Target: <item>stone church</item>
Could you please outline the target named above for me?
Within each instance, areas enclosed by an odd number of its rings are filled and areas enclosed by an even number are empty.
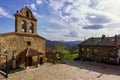
[[[29,66],[38,65],[42,59],[43,61],[45,57],[45,38],[44,38],[37,34],[37,20],[34,16],[31,10],[26,6],[27,7],[23,8],[19,11],[18,11],[14,14],[15,18],[15,32],[4,33],[0,34],[0,67],[3,68],[5,67],[6,58],[5,56],[5,52],[8,53],[8,65],[6,66],[11,67],[25,67]]]

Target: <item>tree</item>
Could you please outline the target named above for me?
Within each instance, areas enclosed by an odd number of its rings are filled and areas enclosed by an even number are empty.
[[[55,46],[56,52],[63,53],[64,53],[65,49],[65,47],[63,43],[57,43],[59,44],[55,44]]]
[[[70,53],[78,53],[78,47],[79,46],[75,45],[69,48]]]

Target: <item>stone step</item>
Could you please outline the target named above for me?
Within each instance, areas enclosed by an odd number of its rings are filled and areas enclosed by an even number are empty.
[[[5,78],[1,73],[0,75],[0,80]]]
[[[0,70],[0,80],[4,78],[4,76],[2,76],[7,74],[5,73],[4,72]]]

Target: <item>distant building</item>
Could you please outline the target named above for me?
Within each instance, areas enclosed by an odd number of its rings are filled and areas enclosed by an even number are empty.
[[[21,12],[17,11],[15,15],[14,13],[15,19],[15,32],[6,33],[0,34],[0,67],[4,67],[5,59],[4,52],[7,51],[8,53],[8,66],[10,67],[14,67],[18,66],[18,67],[22,66],[20,67],[25,67],[39,64],[40,60],[40,59],[44,59],[45,57],[45,38],[44,38],[37,34],[37,20],[33,15],[33,14],[29,8],[27,7],[24,8],[19,11]]]
[[[92,37],[84,41],[80,44],[79,45],[79,55],[81,60],[93,61],[98,62],[111,63],[115,63],[120,64],[120,37],[116,36],[112,37],[107,37],[104,35],[101,36],[103,37]]]

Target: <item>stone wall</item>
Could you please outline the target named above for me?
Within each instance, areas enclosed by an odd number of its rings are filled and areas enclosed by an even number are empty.
[[[21,9],[19,13],[19,11],[14,15],[15,17],[15,32],[24,33],[30,34],[32,34],[36,35],[37,33],[37,21],[33,15],[31,11],[31,10],[26,7],[22,9]],[[24,26],[25,30],[24,32],[22,31],[22,27],[21,22],[24,21],[25,22]],[[34,24],[32,26],[32,31],[34,32],[31,33],[30,30],[30,23]]]
[[[116,62],[116,49],[115,51],[114,47],[110,46],[79,46],[79,55],[81,59],[90,61],[103,62],[110,62],[111,61]]]
[[[8,57],[8,62],[12,60],[13,56],[13,50],[17,50],[16,51],[14,55],[16,58],[28,48],[28,47],[38,51],[44,54],[40,56],[44,57],[43,58],[45,57],[45,39],[44,39],[40,37],[35,35],[29,36],[22,34],[23,35],[19,35],[16,33],[11,33],[13,34],[1,35],[0,36],[0,53],[2,58],[3,56],[3,58],[0,63],[1,64],[5,62],[5,58],[4,53],[6,50],[9,52]],[[24,54],[26,53],[22,54],[25,56]]]

